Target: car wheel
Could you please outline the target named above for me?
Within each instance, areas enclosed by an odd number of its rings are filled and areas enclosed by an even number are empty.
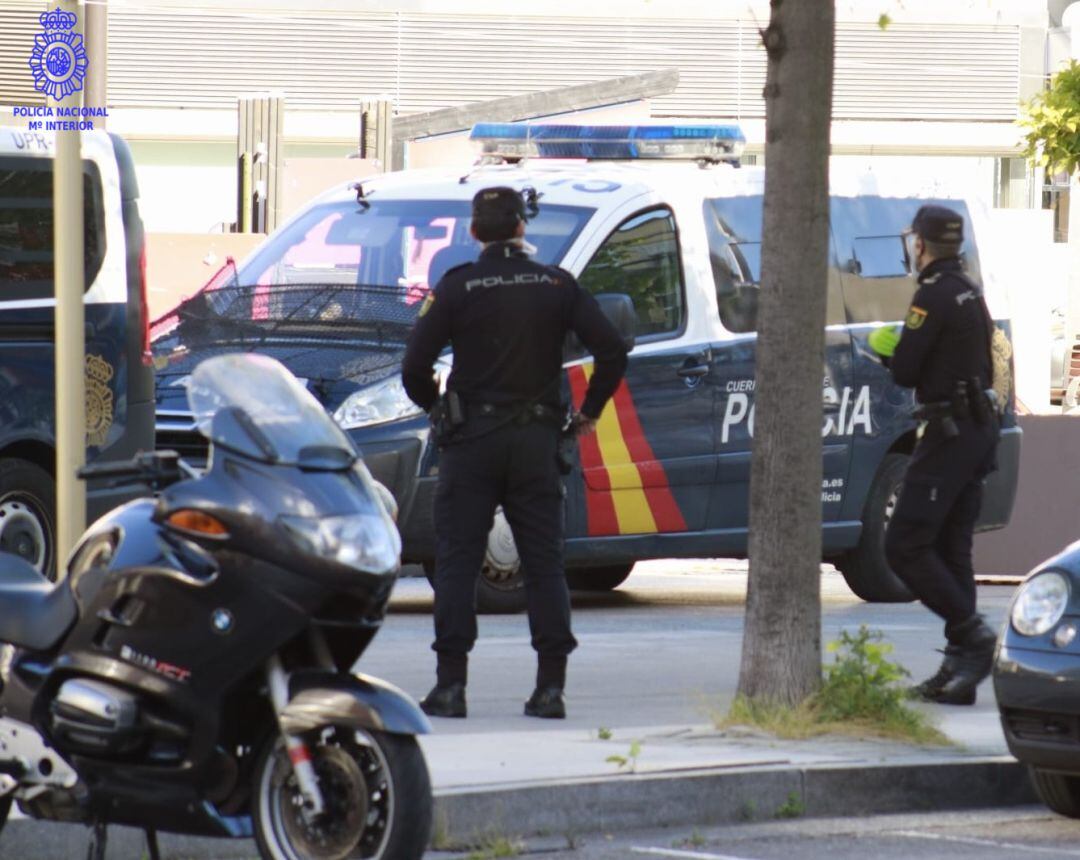
[[[1035,788],[1042,802],[1054,812],[1072,818],[1080,818],[1080,776],[1038,769],[1030,767],[1029,772]]]
[[[633,562],[628,564],[612,565],[597,567],[567,569],[566,576],[568,585],[571,590],[600,592],[613,590],[625,581],[634,567]]]
[[[17,555],[52,580],[56,579],[55,550],[55,523],[56,495],[55,482],[50,474],[34,463],[20,458],[8,458],[0,461],[0,551]]]
[[[872,483],[865,503],[862,521],[863,525],[858,545],[837,560],[837,565],[850,589],[859,597],[868,602],[911,602],[914,598],[910,591],[889,567],[885,555],[885,532],[897,502],[910,457],[899,453],[890,453],[884,458]]]

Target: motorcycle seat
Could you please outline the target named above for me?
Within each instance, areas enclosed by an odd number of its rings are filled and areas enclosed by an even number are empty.
[[[57,643],[77,619],[77,606],[68,583],[53,584],[21,557],[0,551],[0,642],[9,643],[25,649],[38,651],[47,650]]]

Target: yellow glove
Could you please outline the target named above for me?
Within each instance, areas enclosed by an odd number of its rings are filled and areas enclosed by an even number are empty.
[[[900,339],[901,331],[899,326],[883,326],[876,329],[869,335],[868,342],[871,349],[880,356],[888,358],[893,356]]]

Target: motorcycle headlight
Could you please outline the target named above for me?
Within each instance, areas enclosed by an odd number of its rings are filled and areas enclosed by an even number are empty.
[[[394,573],[398,570],[401,550],[400,536],[386,515],[373,512],[320,518],[294,517],[280,517],[281,521],[294,541],[307,552],[365,572],[380,575]]]
[[[395,375],[381,382],[362,389],[349,396],[334,413],[334,418],[343,429],[353,429],[413,417],[422,414],[423,410],[411,401],[406,394],[400,377]]]
[[[1046,571],[1027,580],[1020,588],[1015,596],[1011,612],[1011,623],[1016,632],[1025,636],[1041,636],[1054,627],[1062,617],[1069,601],[1070,589],[1068,578],[1058,571]]]

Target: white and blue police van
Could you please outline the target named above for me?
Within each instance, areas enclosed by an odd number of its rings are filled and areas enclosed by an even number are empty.
[[[404,394],[399,359],[424,296],[449,268],[476,258],[479,248],[469,235],[470,200],[479,188],[500,184],[522,190],[532,211],[526,232],[538,260],[568,269],[590,293],[630,296],[634,344],[626,376],[591,436],[581,439],[566,485],[566,564],[571,587],[597,590],[617,587],[640,559],[681,557],[742,557],[747,551],[750,462],[754,425],[755,349],[761,262],[764,171],[738,164],[743,135],[733,126],[608,127],[483,124],[472,130],[484,157],[470,168],[389,173],[317,197],[249,256],[156,325],[158,445],[204,457],[183,405],[183,382],[197,361],[220,350],[253,349],[276,356],[306,382],[359,446],[375,476],[390,488],[399,503],[405,561],[431,565],[434,558],[432,503],[439,461],[426,418]],[[826,352],[822,368],[823,548],[857,595],[872,601],[909,601],[910,595],[884,562],[883,532],[916,439],[912,392],[896,387],[865,341],[875,326],[904,320],[915,285],[905,268],[901,234],[923,203],[942,202],[959,211],[970,225],[963,251],[971,277],[984,285],[996,323],[1008,333],[1009,324],[993,274],[981,265],[982,211],[965,200],[925,197],[839,180],[832,187]],[[478,590],[481,609],[514,610],[525,605],[521,565],[506,521],[496,516]],[[1016,487],[1021,436],[1010,391],[1003,419],[999,470],[987,480],[981,528],[1002,528],[1009,519]],[[579,404],[592,371],[591,358],[568,354],[564,384],[565,399]],[[452,359],[446,354],[439,364],[444,377]]]
[[[15,553],[49,576],[55,571],[55,295],[53,177],[56,134],[7,127],[0,129],[0,551]],[[138,207],[139,192],[131,153],[122,138],[98,130],[81,133],[84,226],[86,439],[88,461],[130,458],[154,445],[154,375],[149,359],[144,230]],[[116,489],[99,480],[88,485],[87,516],[92,520],[133,495],[132,488]]]

